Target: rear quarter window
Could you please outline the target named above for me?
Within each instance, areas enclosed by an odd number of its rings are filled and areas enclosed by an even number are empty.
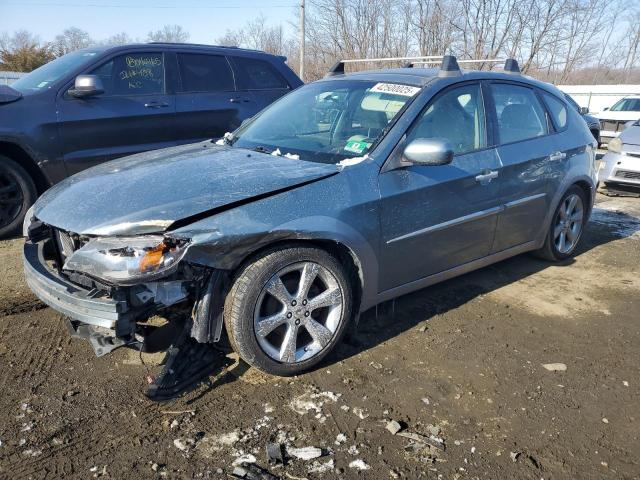
[[[543,93],[542,95],[545,103],[552,118],[553,123],[555,127],[558,131],[564,130],[566,128],[568,119],[567,116],[567,110],[565,104],[554,96],[547,93]]]
[[[242,89],[256,90],[273,89],[286,89],[290,87],[284,78],[273,65],[266,61],[252,58],[242,57],[234,57],[234,62],[237,74],[237,80]]]

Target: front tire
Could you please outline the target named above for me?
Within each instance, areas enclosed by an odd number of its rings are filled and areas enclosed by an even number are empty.
[[[22,224],[25,214],[37,198],[37,192],[35,184],[25,169],[17,163],[6,156],[0,155],[0,238],[3,238],[16,232]]]
[[[564,260],[573,256],[580,240],[587,220],[588,208],[587,209],[588,202],[584,191],[579,187],[575,185],[568,189],[563,196],[555,212],[543,247],[536,252],[541,258],[555,262]]]
[[[283,376],[295,375],[310,369],[324,359],[341,340],[352,317],[353,292],[348,273],[336,258],[322,249],[303,246],[295,246],[269,250],[255,258],[240,269],[226,298],[224,312],[226,329],[232,346],[244,361],[267,373]]]

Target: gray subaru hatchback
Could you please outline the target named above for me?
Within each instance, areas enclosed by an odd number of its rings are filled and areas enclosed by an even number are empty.
[[[444,57],[440,69],[404,68],[344,74],[344,63],[338,63],[326,78],[289,93],[224,138],[131,156],[92,168],[62,181],[41,196],[25,221],[24,267],[29,286],[41,300],[66,316],[73,333],[90,340],[98,356],[123,345],[146,347],[159,329],[168,329],[169,345],[188,340],[200,345],[219,341],[225,327],[231,346],[246,362],[274,375],[293,375],[309,369],[330,353],[362,312],[379,303],[524,252],[533,251],[554,262],[574,255],[593,204],[596,184],[595,141],[585,123],[557,88],[521,75],[516,62],[509,59],[501,72],[460,70],[454,57]],[[185,314],[154,329],[147,322],[152,315],[179,309]]]

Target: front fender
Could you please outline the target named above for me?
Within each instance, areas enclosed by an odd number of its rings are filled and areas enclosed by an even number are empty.
[[[361,310],[365,310],[374,304],[377,291],[378,263],[374,248],[361,233],[348,224],[340,220],[325,216],[310,216],[289,221],[272,228],[260,228],[259,222],[246,223],[248,222],[233,223],[242,225],[242,232],[231,232],[227,230],[223,233],[217,229],[206,232],[190,231],[183,229],[179,232],[179,236],[191,236],[192,243],[184,258],[185,261],[221,270],[234,270],[248,257],[267,246],[281,242],[292,241],[331,241],[342,245],[348,249],[358,270],[362,289]]]

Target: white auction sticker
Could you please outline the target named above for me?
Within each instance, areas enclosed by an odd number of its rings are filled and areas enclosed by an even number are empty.
[[[391,94],[406,96],[411,97],[420,91],[419,87],[410,86],[401,84],[383,83],[378,83],[370,89],[370,92],[375,92]]]

